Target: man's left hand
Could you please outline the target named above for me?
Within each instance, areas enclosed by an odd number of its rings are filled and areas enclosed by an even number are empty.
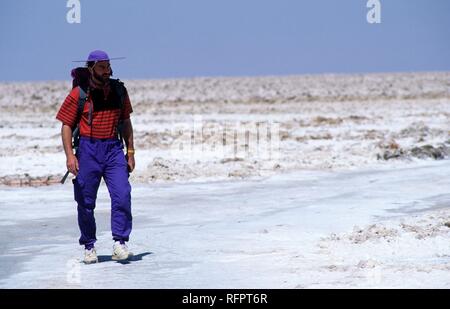
[[[132,173],[131,172],[135,169],[135,160],[134,155],[127,155],[128,172]]]

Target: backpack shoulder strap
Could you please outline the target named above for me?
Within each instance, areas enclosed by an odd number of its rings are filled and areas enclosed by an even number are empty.
[[[118,79],[111,79],[110,81],[112,87],[116,93],[120,98],[120,104],[121,110],[123,109],[125,104],[124,103],[126,95],[126,89],[123,82]]]
[[[77,108],[76,125],[78,125],[81,119],[81,118],[85,103],[87,99],[87,93],[81,88],[83,87],[78,86],[79,91],[78,106]]]
[[[125,101],[126,96],[127,92],[123,82],[118,79],[112,79],[110,80],[112,89],[116,92],[120,99],[120,107],[121,113],[124,111]],[[123,121],[119,116],[118,122],[116,126],[116,130],[119,140],[123,142],[124,138],[123,133],[123,125],[124,127]]]
[[[75,126],[72,130],[72,148],[77,149],[79,144],[80,130],[79,124],[80,122],[85,103],[87,99],[87,93],[81,88],[83,87],[78,86],[79,92],[79,97],[78,102],[76,119]]]

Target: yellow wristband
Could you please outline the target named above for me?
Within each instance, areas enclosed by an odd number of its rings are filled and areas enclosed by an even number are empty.
[[[134,149],[128,149],[127,152],[127,154],[134,154],[135,153]]]

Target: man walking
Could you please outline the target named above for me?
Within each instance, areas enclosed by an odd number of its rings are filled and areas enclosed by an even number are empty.
[[[86,68],[79,68],[71,72],[74,79],[74,87],[63,103],[56,117],[62,124],[61,132],[63,145],[67,160],[66,164],[69,172],[77,177],[73,179],[75,200],[78,204],[78,223],[81,234],[78,242],[85,247],[85,253],[84,262],[88,264],[99,262],[94,245],[96,241],[96,227],[94,212],[99,184],[103,176],[111,198],[111,223],[112,237],[114,241],[112,260],[126,260],[131,254],[126,246],[132,227],[131,200],[131,187],[129,181],[129,173],[133,171],[135,167],[133,140],[133,130],[130,118],[132,109],[128,94],[122,82],[111,78],[112,72],[108,55],[103,51],[97,50],[90,53],[86,62]],[[75,155],[72,145],[72,132],[78,127],[80,136],[79,145]],[[118,137],[122,135],[127,150],[125,156],[123,141]]]

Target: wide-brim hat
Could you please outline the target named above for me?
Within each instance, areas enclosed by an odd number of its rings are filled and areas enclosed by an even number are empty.
[[[101,61],[105,61],[116,60],[125,59],[125,57],[118,57],[110,58],[107,53],[101,50],[93,50],[88,56],[87,60],[76,60],[72,62],[89,62],[93,61],[96,62]]]

